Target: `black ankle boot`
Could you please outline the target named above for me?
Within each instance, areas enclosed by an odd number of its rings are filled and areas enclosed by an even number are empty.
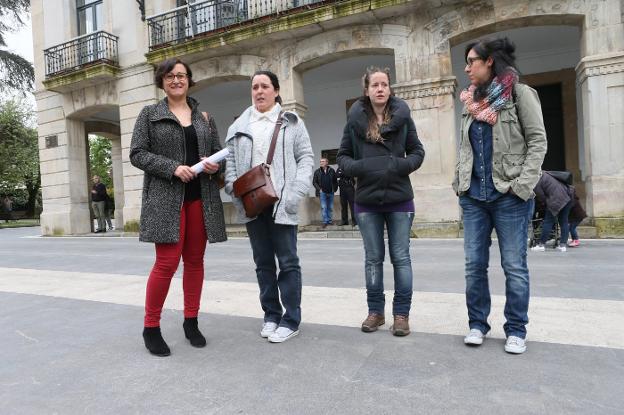
[[[145,327],[143,332],[143,336],[146,348],[148,349],[150,353],[159,356],[168,356],[171,354],[170,350],[168,346],[164,340],[161,334],[160,327]]]
[[[193,318],[184,318],[183,328],[185,333],[185,337],[189,340],[192,346],[197,347],[202,347],[206,346],[206,340],[198,328],[198,322],[197,317]]]

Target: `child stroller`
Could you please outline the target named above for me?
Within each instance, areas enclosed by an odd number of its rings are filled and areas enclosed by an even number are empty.
[[[540,243],[542,232],[545,213],[545,207],[543,204],[536,200],[535,210],[531,219],[528,231],[529,235],[529,248],[536,246]],[[550,244],[554,247],[558,246],[558,242],[560,237],[559,223],[555,222],[550,235],[547,239],[546,246]]]

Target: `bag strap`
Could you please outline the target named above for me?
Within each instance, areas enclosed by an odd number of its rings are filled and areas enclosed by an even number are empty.
[[[520,113],[518,109],[518,104],[516,90],[516,85],[518,84],[514,84],[512,88],[512,99],[516,112],[518,120],[522,132],[523,138],[524,136],[526,141],[526,138],[524,133],[524,129]]]
[[[281,111],[279,115],[274,129],[270,146],[266,161],[266,165],[270,166],[273,160],[277,139],[279,132],[280,129],[283,122],[283,111]]]

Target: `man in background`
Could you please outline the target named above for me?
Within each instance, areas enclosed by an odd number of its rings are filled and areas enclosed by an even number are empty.
[[[106,225],[105,221],[106,215],[106,198],[107,200],[106,186],[100,182],[100,177],[94,174],[93,179],[93,186],[91,192],[92,207],[98,224],[95,233],[106,232]]]
[[[324,228],[328,225],[332,225],[332,215],[334,194],[338,188],[337,181],[336,171],[328,165],[328,160],[325,158],[321,158],[320,163],[320,168],[315,171],[313,178],[313,184],[316,190],[316,194],[320,199],[322,226]]]

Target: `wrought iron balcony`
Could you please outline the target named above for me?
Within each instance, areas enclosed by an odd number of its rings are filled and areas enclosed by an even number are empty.
[[[118,66],[118,37],[109,33],[103,31],[99,31],[78,37],[62,44],[44,50],[46,73],[46,79],[55,76],[64,74],[101,63]]]
[[[321,3],[327,0],[209,0],[188,4],[148,18],[150,50],[181,43],[198,35],[215,31],[247,21],[266,16],[278,14],[296,8],[316,3]]]

